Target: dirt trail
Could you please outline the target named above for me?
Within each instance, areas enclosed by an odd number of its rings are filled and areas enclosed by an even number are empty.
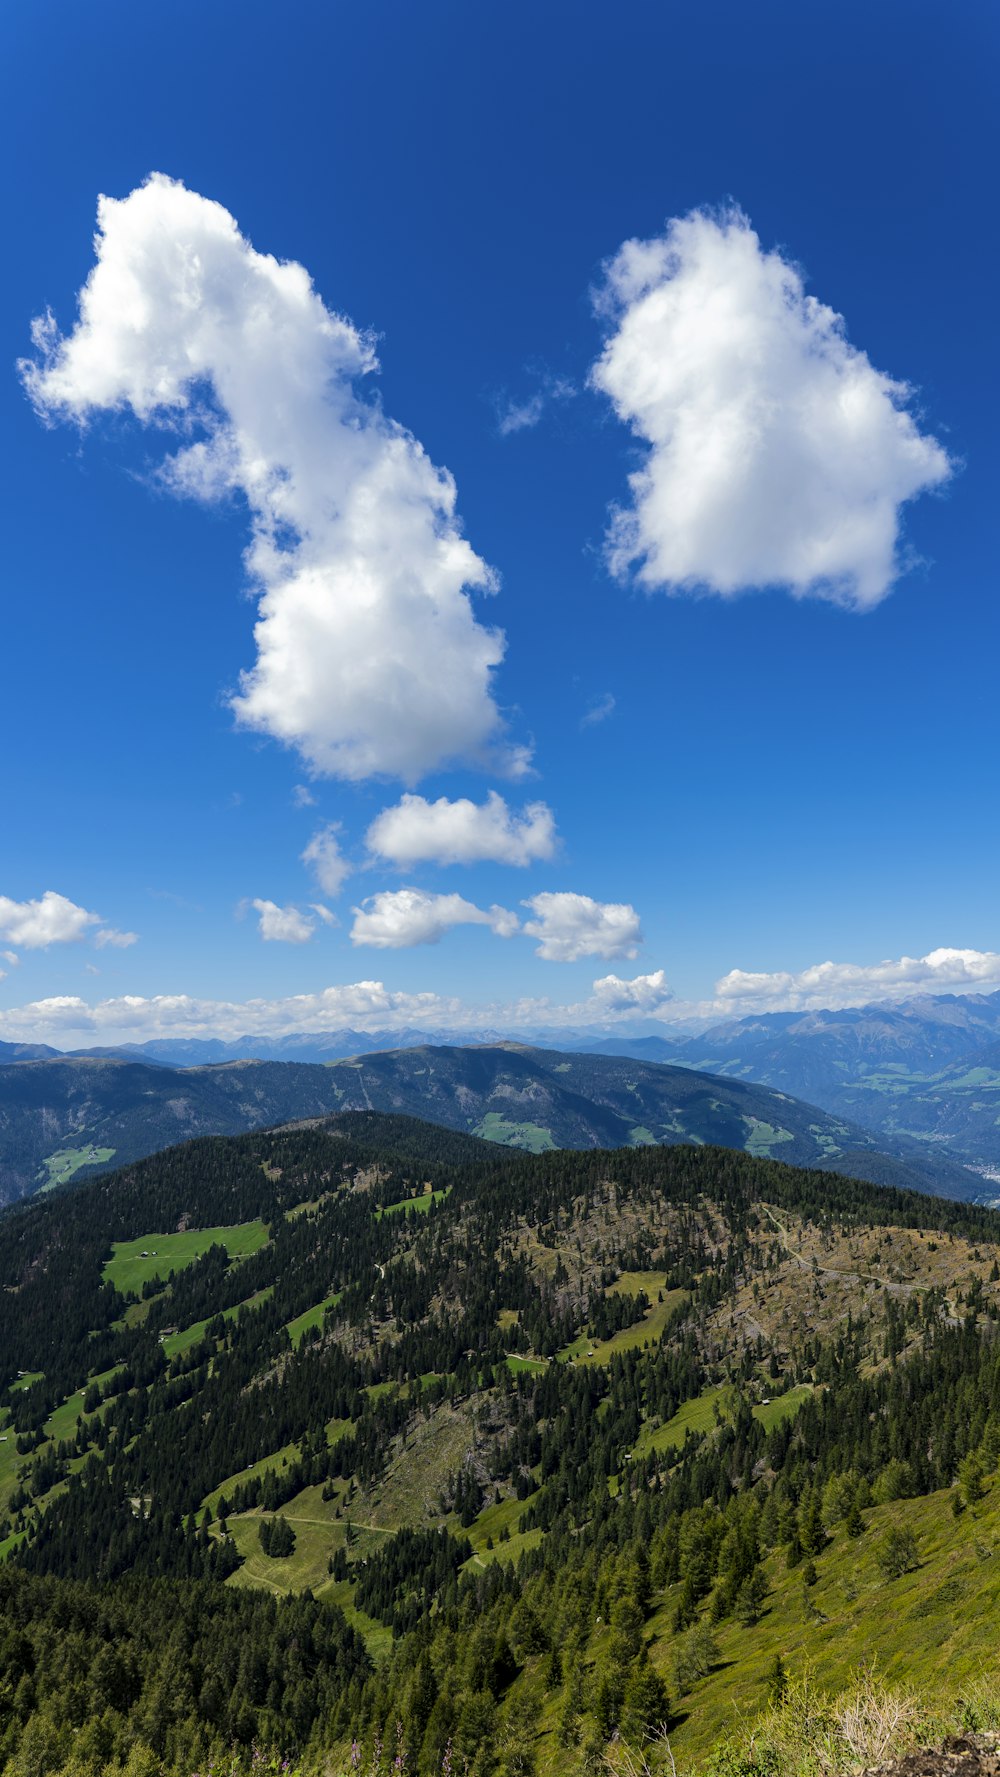
[[[819,1275],[860,1283],[873,1283],[890,1292],[900,1294],[927,1294],[928,1285],[904,1283],[888,1278],[877,1272],[846,1270],[827,1265],[818,1265]],[[781,1245],[787,1256],[805,1270],[811,1272],[813,1263],[793,1250],[789,1242],[787,1231],[780,1219],[768,1205],[761,1206],[778,1231]]]
[[[1000,1760],[997,1749],[998,1737],[994,1734],[969,1733],[961,1736],[949,1736],[938,1749],[923,1749],[881,1765],[866,1773],[864,1777],[1000,1777]]]

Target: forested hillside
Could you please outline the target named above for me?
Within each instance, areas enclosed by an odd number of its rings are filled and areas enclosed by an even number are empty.
[[[1000,1447],[1000,1226],[992,1212],[716,1149],[685,1146],[527,1156],[400,1117],[356,1114],[319,1126],[200,1141],[6,1213],[0,1250],[2,1597],[7,1631],[0,1641],[0,1752],[17,1772],[187,1771],[256,1747],[316,1765],[385,1747],[409,1769],[574,1773],[595,1762],[616,1733],[634,1741],[667,1722],[676,1755],[696,1760],[812,1661],[823,1682],[841,1683],[869,1653],[943,1702],[976,1674],[994,1633],[994,1472]]]

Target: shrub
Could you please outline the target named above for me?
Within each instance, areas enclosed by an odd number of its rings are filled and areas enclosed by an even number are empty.
[[[679,1641],[674,1655],[674,1676],[678,1692],[687,1692],[695,1682],[710,1672],[718,1657],[718,1644],[709,1625],[697,1622]]]
[[[893,1527],[886,1531],[880,1539],[876,1549],[876,1561],[885,1579],[896,1579],[920,1566],[918,1542],[912,1530],[900,1527]]]

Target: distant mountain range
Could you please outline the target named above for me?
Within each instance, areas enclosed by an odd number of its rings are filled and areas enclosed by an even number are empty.
[[[243,1060],[291,1061],[318,1064],[379,1050],[435,1044],[468,1045],[506,1040],[511,1034],[488,1028],[473,1030],[442,1027],[431,1030],[405,1027],[373,1032],[346,1028],[326,1032],[289,1034],[270,1038],[244,1036],[229,1040],[214,1038],[159,1038],[144,1043],[89,1047],[68,1052],[74,1058],[122,1059],[175,1068],[201,1067]],[[9,1060],[65,1058],[66,1053],[44,1045],[0,1043],[0,1065]]]
[[[925,997],[894,1006],[877,1005],[847,1010],[772,1014],[730,1021],[678,1042],[656,1038],[596,1043],[598,1052],[625,1052],[768,1084],[864,1126],[884,1141],[907,1137],[923,1144],[929,1153],[943,1150],[1000,1181],[1000,993],[987,995]]]
[[[499,1142],[533,1150],[683,1143],[712,1144],[956,1197],[983,1195],[983,1182],[943,1153],[900,1134],[878,1139],[862,1127],[765,1086],[642,1059],[503,1044],[468,1046],[424,1044],[326,1062],[232,1061],[182,1069],[114,1056],[0,1055],[0,1201],[94,1174],[197,1136],[233,1134],[348,1110],[400,1111]]]
[[[874,1133],[882,1147],[896,1153],[899,1144],[916,1143],[933,1169],[943,1152],[960,1164],[978,1168],[985,1183],[1000,1186],[1000,994],[921,996],[905,1002],[845,1009],[761,1014],[723,1021],[695,1033],[681,1026],[635,1027],[626,1035],[586,1028],[570,1031],[535,1029],[526,1036],[536,1048],[587,1053],[695,1069],[772,1087]],[[78,1056],[125,1059],[150,1067],[190,1069],[247,1060],[324,1064],[364,1054],[432,1045],[456,1047],[503,1042],[517,1034],[494,1030],[418,1029],[405,1027],[365,1033],[351,1028],[267,1038],[157,1039],[147,1043],[75,1052]],[[43,1045],[0,1043],[0,1063],[60,1059],[60,1053]]]

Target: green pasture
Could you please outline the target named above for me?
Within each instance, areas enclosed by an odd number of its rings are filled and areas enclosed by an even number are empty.
[[[680,1450],[688,1434],[710,1434],[722,1423],[733,1416],[734,1394],[732,1387],[727,1384],[709,1389],[683,1404],[669,1421],[660,1427],[653,1427],[647,1422],[643,1427],[635,1444],[633,1454],[640,1458],[652,1451]],[[812,1391],[811,1385],[803,1384],[752,1408],[753,1414],[768,1431],[793,1414]]]
[[[573,1361],[595,1365],[608,1364],[614,1355],[641,1348],[647,1343],[651,1344],[660,1338],[672,1313],[687,1298],[688,1292],[681,1289],[665,1290],[663,1273],[625,1273],[610,1288],[610,1292],[635,1294],[644,1289],[651,1298],[651,1304],[642,1320],[604,1340],[592,1340],[584,1333],[557,1354],[557,1361]],[[663,1302],[658,1301],[655,1296],[662,1288]]]
[[[209,1324],[217,1317],[212,1315],[174,1333],[161,1337],[161,1343],[165,1356],[169,1359],[193,1346],[203,1338]],[[250,1311],[263,1305],[273,1295],[274,1285],[269,1285],[251,1297],[222,1311],[222,1318],[227,1321],[235,1321],[244,1310]]]
[[[231,1261],[248,1256],[261,1248],[268,1240],[268,1227],[260,1220],[234,1226],[187,1230],[171,1234],[149,1233],[128,1241],[114,1243],[111,1257],[105,1264],[102,1274],[104,1281],[112,1283],[122,1294],[138,1294],[145,1283],[156,1277],[167,1278],[171,1272],[180,1271],[197,1260],[214,1245],[223,1245]]]
[[[382,1219],[382,1217],[408,1213],[427,1213],[432,1205],[443,1201],[447,1194],[447,1189],[436,1191],[426,1191],[420,1195],[408,1197],[380,1208],[376,1212],[376,1220]]]
[[[471,1132],[474,1136],[502,1145],[517,1147],[536,1154],[555,1150],[556,1144],[549,1130],[529,1122],[518,1123],[510,1121],[497,1112],[488,1112]]]
[[[87,1146],[61,1149],[47,1156],[43,1163],[48,1175],[39,1189],[44,1192],[66,1183],[82,1168],[93,1165],[106,1165],[112,1160],[116,1152],[114,1148]]]
[[[338,1292],[327,1297],[313,1307],[305,1311],[287,1324],[287,1330],[294,1347],[298,1348],[306,1334],[313,1328],[322,1328],[326,1311],[339,1303],[343,1292]]]

